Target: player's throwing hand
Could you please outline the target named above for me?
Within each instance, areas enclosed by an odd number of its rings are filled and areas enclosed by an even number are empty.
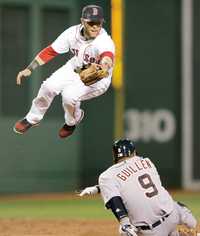
[[[31,70],[30,70],[27,68],[23,70],[18,73],[16,80],[17,85],[21,85],[21,81],[27,77],[31,75],[32,71],[31,73]]]
[[[96,184],[96,186],[87,187],[79,193],[79,196],[90,195],[94,195],[100,192],[99,188]]]

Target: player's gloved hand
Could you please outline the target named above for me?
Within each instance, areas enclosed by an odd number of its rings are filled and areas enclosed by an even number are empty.
[[[94,185],[96,186],[87,187],[83,190],[80,192],[79,196],[90,195],[94,195],[98,193],[99,191],[99,190],[98,186]]]
[[[31,75],[32,71],[31,73],[31,70],[30,70],[27,68],[23,70],[18,73],[16,80],[17,85],[21,85],[21,81],[27,77]]]
[[[120,222],[120,227],[119,231],[121,235],[126,236],[137,236],[136,231],[137,233],[137,229],[134,225],[133,226],[130,222],[128,217],[125,217],[121,219]]]
[[[137,236],[136,231],[136,230],[135,226],[134,226],[130,224],[131,225],[125,225],[121,227],[122,232],[126,233],[125,234],[125,235],[130,236]]]

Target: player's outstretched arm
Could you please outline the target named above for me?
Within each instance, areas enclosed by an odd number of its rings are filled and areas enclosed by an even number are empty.
[[[18,73],[16,80],[17,85],[21,85],[22,80],[25,79],[25,78],[30,76],[33,70],[37,68],[39,66],[45,64],[45,63],[39,56],[35,56],[37,57],[27,66],[28,67]]]
[[[87,187],[86,188],[80,191],[79,196],[81,196],[81,197],[85,195],[94,195],[100,193],[100,189],[98,185],[93,186]]]
[[[16,80],[17,85],[21,85],[22,80],[31,75],[32,71],[36,69],[37,67],[47,63],[48,62],[58,55],[58,53],[54,50],[52,46],[49,46],[43,49],[43,50],[39,52],[32,62],[28,65],[28,67],[18,73]]]

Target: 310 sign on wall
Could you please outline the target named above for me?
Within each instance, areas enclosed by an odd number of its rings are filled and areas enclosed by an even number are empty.
[[[139,140],[144,142],[155,141],[159,142],[161,143],[170,141],[174,136],[176,131],[176,120],[174,115],[170,110],[164,109],[160,109],[153,111],[147,110],[141,111],[134,109],[128,109],[125,113],[125,133],[126,137],[134,140],[137,141]]]

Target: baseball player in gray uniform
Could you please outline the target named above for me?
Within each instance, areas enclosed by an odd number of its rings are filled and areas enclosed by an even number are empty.
[[[72,52],[74,56],[48,78],[43,82],[35,99],[33,100],[31,108],[24,118],[16,122],[14,127],[14,131],[19,134],[23,134],[32,127],[33,127],[39,124],[52,102],[55,96],[61,94],[65,122],[59,132],[60,138],[65,138],[72,134],[78,124],[83,119],[84,113],[80,107],[82,101],[88,100],[104,94],[110,86],[111,81],[115,48],[113,41],[106,31],[102,26],[104,21],[103,10],[100,6],[94,5],[87,5],[82,9],[81,24],[75,25],[68,28],[51,44],[36,55],[34,59],[28,67],[18,73],[16,81],[17,85],[21,85],[22,80],[31,75],[32,71],[36,69],[37,67],[47,63],[59,54],[66,53],[70,51]],[[102,69],[105,73],[106,76],[100,78],[92,84],[84,84],[78,71],[80,71],[92,64],[99,70]]]
[[[175,227],[179,224],[183,224],[194,231],[197,225],[197,221],[188,208],[182,204],[174,201],[166,189],[162,185],[157,169],[149,158],[144,158],[137,155],[135,145],[133,142],[127,139],[117,140],[113,145],[114,164],[99,176],[99,185],[88,187],[81,191],[80,196],[83,196],[87,194],[95,194],[100,192],[107,209],[111,209],[120,224],[120,228],[119,230],[121,235],[132,236],[142,235],[147,236],[176,236],[181,235]]]

